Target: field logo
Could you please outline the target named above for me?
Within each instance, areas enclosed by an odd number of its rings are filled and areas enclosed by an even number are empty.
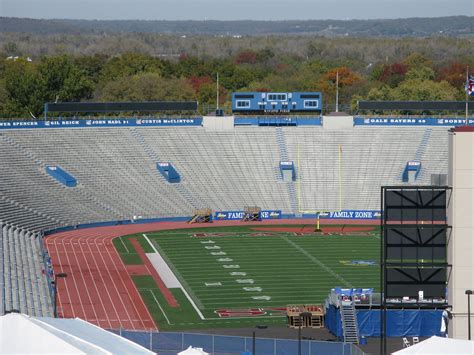
[[[377,264],[375,260],[353,260],[349,261],[340,261],[340,263],[344,265],[359,266],[376,266]]]
[[[220,309],[213,311],[221,318],[241,317],[239,318],[247,317],[272,316],[282,317],[286,315],[286,307],[270,307],[268,308],[266,307],[264,308],[237,309]]]
[[[256,309],[241,309],[233,310],[221,309],[214,311],[218,316],[222,318],[237,317],[251,317],[262,316],[266,314],[266,312],[262,309],[258,308]]]

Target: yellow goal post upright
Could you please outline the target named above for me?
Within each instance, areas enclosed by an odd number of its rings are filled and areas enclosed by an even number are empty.
[[[296,177],[297,189],[297,197],[298,213],[304,216],[304,214],[316,214],[315,228],[315,232],[321,232],[321,224],[320,219],[321,215],[326,215],[330,213],[340,212],[343,210],[342,205],[342,145],[338,144],[338,195],[339,209],[318,209],[310,210],[302,209],[302,200],[300,160],[300,148],[298,143],[297,146],[297,165],[296,163],[297,171]]]

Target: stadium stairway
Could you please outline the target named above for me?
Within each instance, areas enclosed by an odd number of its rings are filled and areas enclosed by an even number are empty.
[[[155,149],[150,146],[146,141],[144,137],[139,130],[135,128],[131,128],[131,134],[143,148],[146,153],[150,158],[153,162],[155,164],[160,161],[159,156]],[[172,184],[172,185],[181,196],[195,209],[203,207],[207,206],[200,206],[199,202],[195,198],[189,190],[182,183]],[[185,177],[180,177],[183,179]]]
[[[142,134],[135,128],[130,128],[132,136],[136,139],[143,148],[146,153],[150,158],[151,160],[155,162],[155,163],[159,161],[159,159],[158,155],[154,149],[147,144]]]
[[[427,128],[423,136],[415,155],[415,160],[422,161],[425,153],[429,145],[429,142],[433,131],[431,128]],[[421,170],[417,179],[418,180],[422,179],[425,171],[424,165],[422,163],[421,168]]]
[[[359,344],[359,333],[356,314],[356,310],[353,301],[342,301],[341,304],[340,309],[342,325],[343,330],[344,342],[355,344]]]
[[[278,144],[280,156],[280,161],[289,161],[284,131],[281,127],[276,127],[275,131],[277,144]],[[286,184],[288,191],[290,199],[290,204],[292,212],[299,215],[300,213],[298,206],[298,202],[296,190],[295,186],[295,182],[287,182]],[[281,176],[278,178],[281,179]],[[298,179],[298,174],[297,177]]]
[[[276,136],[276,140],[278,144],[280,155],[281,162],[282,161],[288,161],[288,155],[287,151],[285,138],[283,130],[280,126],[275,129]]]
[[[424,133],[420,143],[417,149],[415,156],[415,160],[417,160],[421,161],[429,143],[430,138],[433,131],[431,128],[427,128]]]
[[[17,176],[19,180],[5,192],[12,196],[2,196],[2,199],[14,206],[19,207],[25,212],[24,220],[18,217],[12,220],[5,220],[19,227],[30,228],[34,230],[41,230],[33,226],[29,227],[28,222],[31,218],[31,214],[41,217],[44,220],[49,220],[51,227],[79,224],[81,221],[74,218],[78,215],[78,202],[80,212],[85,214],[88,212],[96,210],[103,211],[107,215],[113,214],[107,219],[123,219],[123,216],[112,206],[108,205],[99,199],[93,194],[81,188],[80,184],[74,189],[66,188],[55,180],[45,171],[46,163],[37,156],[39,152],[33,152],[19,143],[12,137],[5,135],[1,135],[4,151],[11,159],[6,168],[16,174],[21,172],[17,169],[22,167],[22,174]],[[37,198],[30,198],[24,201],[16,200],[22,198],[21,190],[23,189],[22,182],[25,186],[30,184],[30,181],[35,181],[36,186],[29,191],[36,193]],[[65,203],[48,203],[48,209],[41,211],[45,206],[42,200],[42,194],[48,194],[48,200],[58,202],[62,200]],[[19,192],[15,193],[13,186],[18,185]],[[8,179],[15,179],[8,176],[2,182],[6,184]],[[65,207],[70,205],[70,209]],[[68,209],[70,213],[65,213]]]

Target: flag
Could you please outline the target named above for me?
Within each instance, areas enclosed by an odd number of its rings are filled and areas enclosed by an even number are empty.
[[[466,91],[469,96],[474,96],[474,77],[471,75],[467,74],[466,78],[466,82],[465,89]]]

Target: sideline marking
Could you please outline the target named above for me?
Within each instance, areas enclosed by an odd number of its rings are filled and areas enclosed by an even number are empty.
[[[205,320],[205,318],[202,313],[196,305],[188,293],[182,285],[180,285],[180,287],[182,291],[197,313],[202,320]],[[159,254],[158,250],[156,248],[146,234],[142,234],[154,251],[155,253]]]
[[[158,250],[156,248],[152,243],[150,239],[148,238],[146,234],[142,234],[143,236],[147,241],[151,247],[154,251],[154,252],[159,254]]]
[[[125,249],[128,254],[130,254],[130,252],[125,244],[122,239],[122,236],[120,236],[119,239],[121,242],[121,243]]]
[[[171,324],[166,314],[160,304],[155,295],[153,291],[149,289],[147,289],[152,295],[155,301],[160,309],[166,320],[169,325],[173,325]]]

